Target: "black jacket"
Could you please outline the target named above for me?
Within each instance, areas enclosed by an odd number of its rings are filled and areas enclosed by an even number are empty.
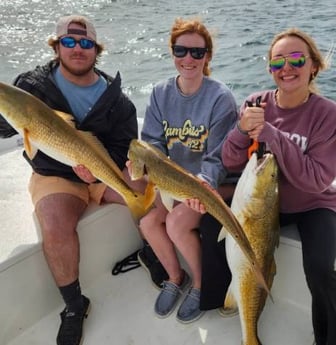
[[[106,90],[81,123],[76,123],[76,127],[81,130],[92,132],[104,145],[117,165],[122,170],[125,166],[129,146],[131,139],[138,137],[138,129],[136,109],[134,105],[125,94],[121,91],[121,79],[118,72],[114,79],[96,68],[96,73],[100,74],[107,80],[108,86]],[[44,102],[53,109],[67,113],[72,114],[71,109],[66,99],[56,85],[51,72],[58,65],[54,60],[45,65],[36,67],[34,70],[21,74],[15,79],[14,85],[34,95]],[[72,168],[59,162],[39,151],[38,151],[33,160],[29,159],[24,151],[24,156],[32,167],[34,171],[42,175],[63,177],[78,182],[82,182],[73,171]],[[17,133],[3,118],[0,119],[0,137],[8,137]]]

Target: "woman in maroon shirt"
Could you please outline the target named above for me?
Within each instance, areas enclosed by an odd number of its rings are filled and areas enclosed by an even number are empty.
[[[312,38],[298,29],[288,29],[274,37],[268,53],[269,69],[277,88],[252,94],[247,99],[241,108],[239,120],[236,127],[228,134],[222,149],[222,159],[224,167],[229,171],[242,171],[248,159],[247,152],[252,139],[265,143],[267,149],[275,155],[280,171],[279,189],[280,199],[280,217],[281,225],[296,224],[302,241],[303,263],[307,284],[312,296],[312,314],[315,339],[317,345],[327,345],[336,344],[336,183],[336,170],[336,103],[318,94],[314,81],[319,72],[327,67],[326,63]],[[204,205],[194,198],[186,203],[194,209],[205,212]],[[259,97],[261,103],[256,102]],[[261,106],[249,106],[257,104]]]
[[[249,107],[244,105],[241,109],[240,119],[236,127],[229,135],[223,146],[222,155],[223,164],[229,170],[243,169],[247,159],[247,150],[251,139],[266,143],[266,148],[275,154],[281,172],[279,184],[281,225],[296,223],[302,242],[303,262],[307,283],[312,296],[312,312],[315,340],[317,345],[327,345],[336,344],[336,204],[336,186],[334,182],[336,174],[336,104],[318,94],[314,81],[319,71],[327,67],[313,39],[305,33],[296,29],[290,29],[275,36],[269,51],[269,70],[277,86],[276,90],[266,91],[251,95],[247,101],[255,104],[257,97],[261,95],[261,107]]]

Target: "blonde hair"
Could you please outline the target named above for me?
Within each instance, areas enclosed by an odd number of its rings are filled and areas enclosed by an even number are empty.
[[[315,73],[312,74],[309,81],[309,91],[313,93],[318,93],[318,89],[315,82],[315,79],[320,71],[322,71],[328,68],[328,61],[329,57],[325,58],[322,55],[315,42],[311,36],[297,28],[290,28],[282,32],[281,32],[274,37],[271,43],[268,53],[268,60],[270,60],[272,56],[272,51],[275,44],[280,40],[287,37],[295,37],[303,41],[307,46],[309,53],[309,55],[312,60],[313,64],[316,69]]]
[[[203,74],[207,76],[211,75],[211,70],[209,64],[212,58],[213,54],[213,42],[212,37],[210,33],[203,23],[198,18],[190,19],[177,18],[174,23],[171,29],[169,42],[170,50],[175,43],[178,37],[184,34],[189,33],[196,33],[203,37],[205,41],[205,47],[209,50],[207,51],[208,59],[205,64],[203,70]]]

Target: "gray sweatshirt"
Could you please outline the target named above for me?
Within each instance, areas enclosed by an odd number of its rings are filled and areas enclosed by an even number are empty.
[[[224,182],[227,174],[222,164],[220,152],[223,141],[229,130],[234,127],[237,120],[237,107],[232,93],[226,85],[208,77],[204,77],[201,88],[194,94],[189,96],[183,95],[177,86],[177,77],[172,77],[166,81],[161,82],[154,87],[146,111],[141,139],[155,145],[175,162],[190,172],[208,182],[215,188]]]

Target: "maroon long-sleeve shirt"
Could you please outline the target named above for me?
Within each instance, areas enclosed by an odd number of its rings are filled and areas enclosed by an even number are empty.
[[[280,198],[280,212],[291,213],[309,210],[317,208],[328,208],[336,211],[336,184],[334,183],[336,176],[336,103],[319,95],[311,94],[308,101],[292,109],[282,109],[275,104],[275,91],[265,91],[251,95],[248,100],[254,102],[257,96],[262,95],[262,102],[266,102],[265,115],[266,122],[258,140],[266,143],[267,149],[275,154],[280,170],[279,190]],[[223,165],[230,171],[239,171],[243,169],[247,161],[247,149],[250,144],[250,138],[235,128],[228,135],[222,149],[222,157]],[[241,114],[245,107],[244,104],[241,108]]]

